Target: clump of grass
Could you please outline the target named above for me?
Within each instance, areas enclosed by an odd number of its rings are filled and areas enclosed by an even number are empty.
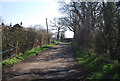
[[[55,41],[50,44],[52,44],[56,45],[60,43],[57,42]]]
[[[2,67],[6,66],[10,66],[21,61],[30,57],[32,57],[39,53],[40,53],[48,49],[49,48],[43,48],[46,47],[51,47],[55,45],[55,44],[59,44],[57,42],[55,43],[53,43],[45,45],[41,47],[37,47],[30,50],[28,50],[21,54],[17,55],[14,57],[12,57],[12,58],[1,62],[0,65],[4,66]]]
[[[78,63],[82,64],[85,68],[86,70],[89,74],[87,78],[88,79],[120,79],[120,72],[119,74],[120,70],[120,64],[114,64],[108,63],[101,59],[97,56],[96,55],[96,54],[88,52],[84,50],[80,50],[76,52],[76,54],[77,58],[76,58]]]

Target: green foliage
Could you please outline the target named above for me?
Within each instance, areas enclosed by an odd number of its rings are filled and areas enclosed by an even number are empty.
[[[58,42],[54,41],[50,44],[56,44],[54,45],[60,44]]]
[[[87,79],[120,79],[120,72],[119,74],[120,70],[119,67],[120,69],[120,64],[112,64],[108,63],[101,59],[93,53],[88,52],[84,50],[80,50],[76,52],[77,59],[76,57],[77,61],[77,62],[81,64],[85,67],[86,71],[88,71],[89,75],[88,75]]]
[[[101,73],[97,72],[93,72],[92,75],[87,79],[101,79],[102,75]]]
[[[53,42],[55,43],[48,44],[41,47],[40,46],[32,49],[30,50],[24,51],[26,52],[19,54],[21,55],[15,55],[17,56],[13,57],[10,59],[3,61],[2,60],[2,64],[3,68],[5,66],[10,66],[23,60],[36,55],[37,54],[42,52],[48,49],[49,48],[43,48],[46,47],[51,47],[55,45],[55,44],[59,44],[57,42]]]

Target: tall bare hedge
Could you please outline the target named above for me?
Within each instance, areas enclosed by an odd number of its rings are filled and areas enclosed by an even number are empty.
[[[43,32],[39,30],[40,31],[30,28],[25,28],[21,27],[23,28],[16,27],[2,26],[2,51],[8,50],[17,46],[18,46],[17,50],[19,54],[21,52],[25,52],[25,51],[37,46],[42,46],[42,45],[47,43],[48,42],[47,38],[48,40],[48,36],[46,32]],[[13,52],[14,51],[8,53],[4,53],[3,55],[3,58],[7,58],[9,57],[14,53],[15,53],[15,51]],[[18,41],[18,45],[17,43]]]

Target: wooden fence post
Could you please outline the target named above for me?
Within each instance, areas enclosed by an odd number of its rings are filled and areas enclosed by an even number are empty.
[[[17,40],[16,47],[16,55],[18,51],[18,49],[17,51],[18,47],[18,42]]]

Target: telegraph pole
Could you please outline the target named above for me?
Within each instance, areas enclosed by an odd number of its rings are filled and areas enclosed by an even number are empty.
[[[46,25],[47,29],[48,41],[48,45],[50,43],[49,34],[48,30],[48,26],[47,17],[46,19]]]

